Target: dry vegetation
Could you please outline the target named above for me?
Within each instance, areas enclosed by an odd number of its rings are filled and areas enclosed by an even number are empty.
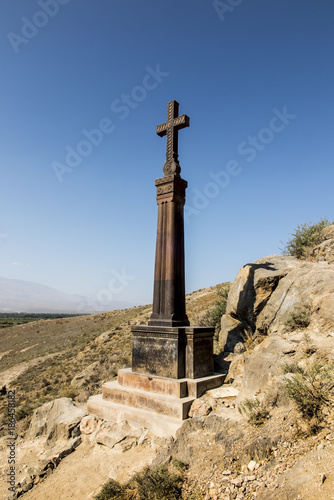
[[[117,374],[118,369],[131,365],[131,324],[146,324],[151,312],[151,305],[93,315],[51,320],[42,320],[27,324],[4,329],[0,331],[0,385],[15,388],[17,395],[17,418],[19,422],[18,430],[22,432],[28,426],[33,409],[48,401],[60,397],[70,397],[80,402],[85,401],[89,396],[100,392],[103,381],[112,380]],[[217,286],[199,290],[187,296],[187,311],[192,324],[210,308],[218,298]],[[4,432],[7,419],[6,408],[6,395],[1,395],[0,400],[0,434]],[[81,378],[76,383],[72,380],[80,374]]]

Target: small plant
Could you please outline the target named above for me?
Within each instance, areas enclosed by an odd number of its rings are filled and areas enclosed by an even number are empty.
[[[172,464],[175,469],[175,470],[179,471],[183,473],[184,472],[189,468],[189,464],[187,464],[187,463],[177,459],[174,459],[172,463]]]
[[[297,362],[288,363],[287,361],[282,367],[283,374],[293,373],[291,374],[303,373],[303,369],[299,366]]]
[[[311,319],[311,310],[309,306],[305,306],[301,308],[292,311],[285,322],[286,331],[292,331],[296,330],[300,328],[306,328],[309,326]]]
[[[245,399],[238,405],[238,409],[241,414],[247,417],[249,422],[253,425],[260,425],[269,417],[269,413],[264,404],[264,403],[256,398],[251,399]]]
[[[283,255],[290,255],[295,257],[299,259],[306,258],[308,255],[310,250],[321,242],[320,234],[323,229],[328,226],[334,223],[326,218],[320,219],[320,221],[314,224],[310,222],[299,225],[293,230],[296,231],[292,234],[292,238],[287,242],[282,252]]]
[[[323,417],[323,412],[324,408],[332,403],[333,399],[334,377],[334,364],[326,364],[319,360],[315,359],[306,363],[304,367],[293,363],[290,367],[287,366],[283,367],[283,372],[288,373],[288,367],[293,375],[285,381],[285,390],[287,395],[295,404],[304,419],[310,422],[312,420],[312,427],[315,432],[319,424]]]
[[[308,356],[309,356],[315,353],[316,351],[316,347],[313,345],[311,336],[310,335],[308,332],[304,332],[302,339],[305,354]]]

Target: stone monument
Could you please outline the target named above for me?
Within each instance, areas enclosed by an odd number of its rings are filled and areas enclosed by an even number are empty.
[[[184,220],[185,191],[188,183],[180,177],[181,170],[178,159],[178,130],[189,126],[189,117],[185,115],[178,116],[179,104],[174,100],[167,104],[167,121],[157,127],[157,134],[162,137],[167,136],[167,147],[166,160],[163,167],[163,177],[156,180],[158,212],[153,302],[152,314],[147,325],[132,326],[133,341],[132,358],[132,369],[119,370],[117,381],[103,384],[102,395],[91,397],[88,401],[88,411],[107,420],[119,421],[124,419],[136,424],[145,426],[162,435],[172,433],[178,428],[187,417],[192,402],[207,390],[220,386],[223,382],[224,374],[214,374],[213,349],[213,340],[214,328],[190,326],[185,307]]]

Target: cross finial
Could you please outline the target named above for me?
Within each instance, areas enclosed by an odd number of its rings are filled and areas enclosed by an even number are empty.
[[[167,142],[166,161],[163,168],[164,176],[176,173],[180,174],[181,170],[178,160],[178,131],[186,127],[189,127],[190,121],[187,115],[178,116],[179,108],[179,103],[174,100],[167,103],[167,122],[157,126],[156,134],[162,137],[167,135]]]

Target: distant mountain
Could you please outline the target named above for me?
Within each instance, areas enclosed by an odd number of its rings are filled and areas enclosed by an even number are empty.
[[[98,313],[118,309],[132,307],[133,304],[117,301],[113,301],[108,304],[101,305],[91,300],[84,296],[67,294],[48,286],[33,282],[11,279],[0,277],[0,313],[21,312],[46,313]]]

